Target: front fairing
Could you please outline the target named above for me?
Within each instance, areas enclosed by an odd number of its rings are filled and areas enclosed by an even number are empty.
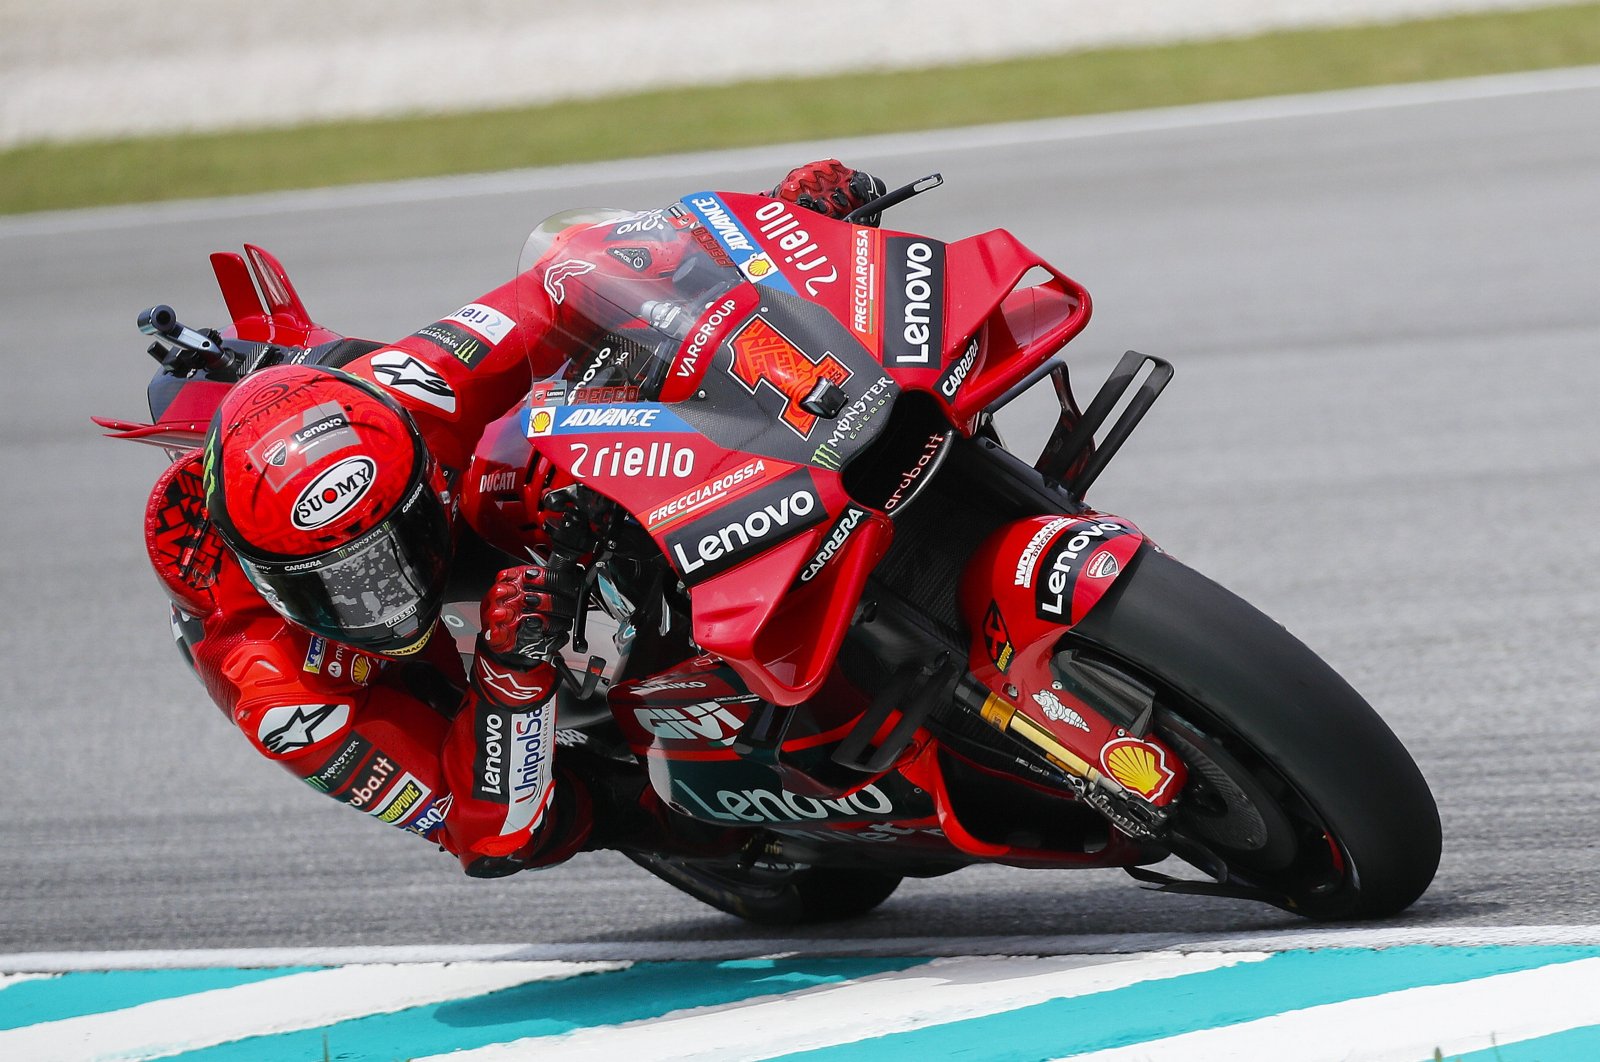
[[[514,433],[555,467],[621,505],[649,533],[692,598],[695,643],[739,667],[754,690],[778,703],[796,703],[810,694],[826,674],[867,575],[889,544],[889,520],[851,498],[840,473],[883,432],[899,389],[880,363],[827,308],[810,301],[765,262],[724,247],[709,225],[708,193],[664,210],[637,212],[598,210],[557,215],[539,226],[525,245],[518,288],[530,302],[522,316],[548,316],[547,341],[565,358],[557,372],[535,384]],[[822,380],[840,391],[839,408],[818,407],[807,398]],[[481,481],[511,458],[508,451],[485,463]]]

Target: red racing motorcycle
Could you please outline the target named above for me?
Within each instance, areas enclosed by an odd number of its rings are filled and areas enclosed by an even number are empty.
[[[1088,292],[1003,230],[951,242],[822,217],[762,196],[705,191],[654,211],[557,214],[532,233],[518,268],[558,306],[567,367],[485,431],[461,490],[467,521],[493,550],[524,557],[552,486],[588,508],[605,531],[583,567],[587,596],[568,655],[557,737],[568,752],[642,775],[676,813],[745,836],[736,851],[701,857],[633,852],[636,863],[707,904],[760,923],[853,917],[880,904],[905,876],[933,877],[981,862],[1038,868],[1118,867],[1155,888],[1260,900],[1317,920],[1387,916],[1408,907],[1430,884],[1441,850],[1440,818],[1426,783],[1406,750],[1364,699],[1282,626],[1165,553],[1126,518],[1091,509],[1084,496],[1173,374],[1166,361],[1130,351],[1085,409],[1075,402],[1060,351],[1090,320]],[[1049,383],[1060,402],[1054,431],[1032,466],[1004,448],[994,415],[1025,390]],[[160,422],[183,387],[228,382],[214,357],[160,369]],[[471,651],[477,587],[445,611],[461,647]],[[260,289],[298,301],[272,257],[251,249]],[[566,239],[574,224],[611,226],[603,255]],[[212,340],[178,326],[169,313],[145,328],[193,346]],[[878,211],[937,183],[934,177],[895,191],[857,212]],[[1178,878],[1151,867],[1173,855],[1198,871]]]

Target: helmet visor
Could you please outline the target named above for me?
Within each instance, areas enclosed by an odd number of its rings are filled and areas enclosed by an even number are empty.
[[[342,644],[398,656],[420,648],[438,617],[449,563],[450,532],[442,504],[425,482],[418,482],[406,498],[385,520],[350,544],[314,558],[279,563],[239,557],[245,571],[270,604],[289,621]]]

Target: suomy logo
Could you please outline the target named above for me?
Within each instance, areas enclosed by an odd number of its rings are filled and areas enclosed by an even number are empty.
[[[292,514],[292,524],[300,530],[314,530],[331,523],[350,510],[366,493],[374,480],[376,464],[368,457],[351,457],[340,461],[325,471],[309,484],[296,500]]]

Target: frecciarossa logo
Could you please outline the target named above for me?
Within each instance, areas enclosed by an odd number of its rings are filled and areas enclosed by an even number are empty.
[[[762,551],[822,522],[828,515],[809,473],[801,469],[740,497],[693,522],[668,532],[663,539],[669,557],[686,584],[692,585],[710,578]]]

